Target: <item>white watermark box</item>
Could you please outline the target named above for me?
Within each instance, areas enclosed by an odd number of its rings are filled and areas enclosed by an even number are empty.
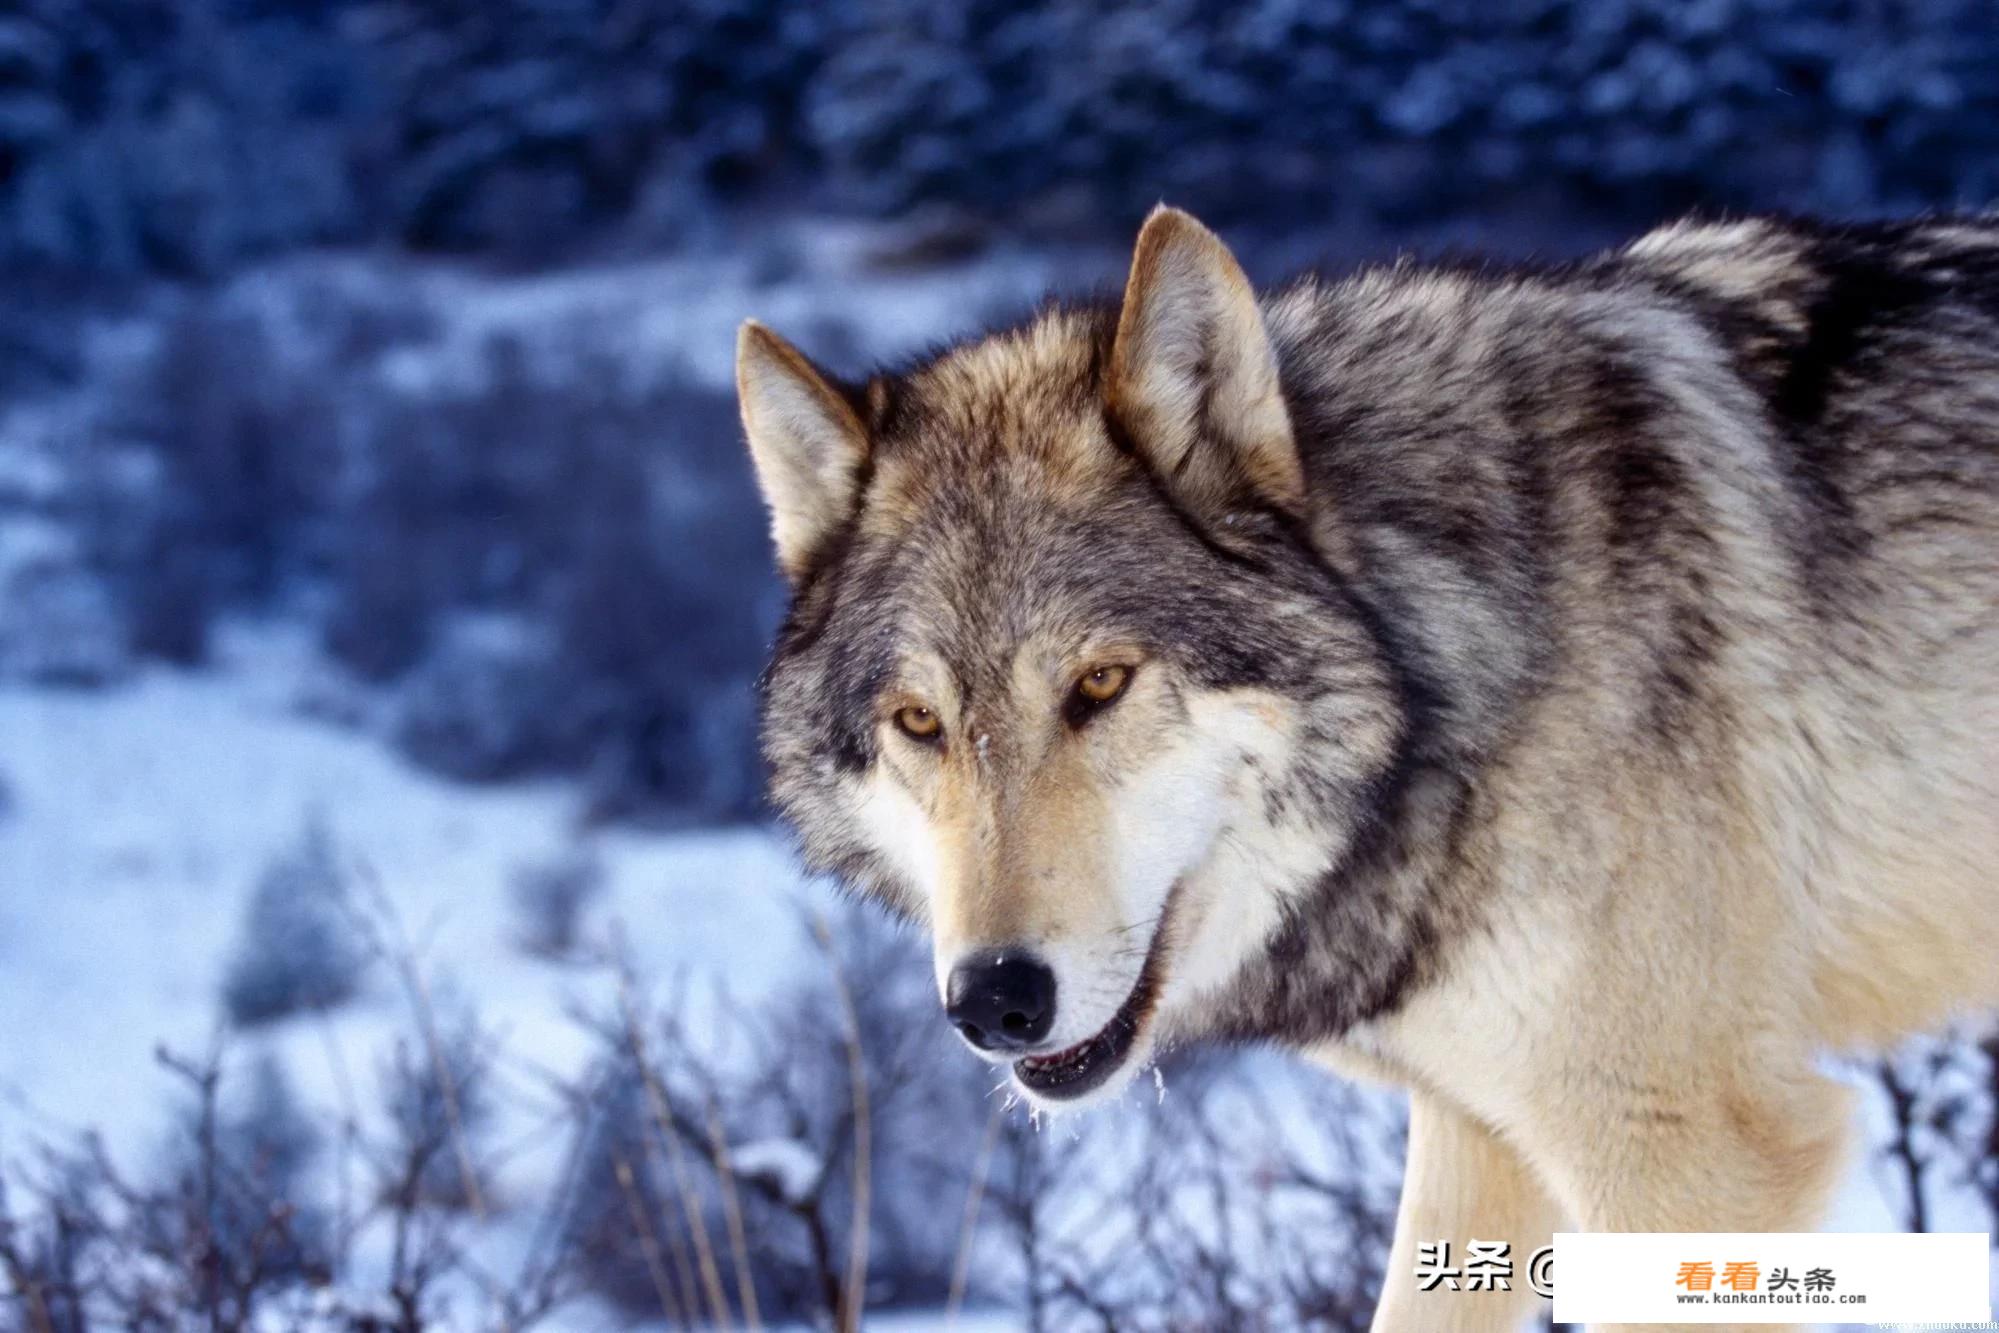
[[[1991,1320],[1992,1248],[1987,1233],[1557,1233],[1554,1248],[1554,1318],[1577,1323],[1975,1324]]]

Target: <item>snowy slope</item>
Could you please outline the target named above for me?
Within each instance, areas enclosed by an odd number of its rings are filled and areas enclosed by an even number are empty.
[[[218,986],[240,927],[242,904],[261,867],[316,816],[379,883],[411,937],[443,1009],[464,1000],[518,1057],[573,1071],[586,1042],[564,1011],[575,1002],[608,999],[609,976],[538,960],[517,949],[507,882],[516,866],[556,853],[575,839],[573,793],[555,785],[478,789],[451,785],[411,769],[377,740],[296,715],[286,704],[291,667],[305,660],[288,640],[232,635],[224,668],[211,674],[147,670],[130,687],[104,693],[0,690],[0,767],[12,791],[13,811],[0,825],[0,1127],[100,1127],[116,1149],[143,1149],[156,1123],[155,1045],[201,1051],[219,1024]],[[664,837],[612,831],[595,839],[608,879],[589,926],[601,939],[622,932],[638,971],[653,978],[689,975],[696,1008],[720,986],[752,1000],[801,963],[807,944],[798,905],[822,901],[772,837],[749,830]],[[393,978],[379,975],[357,1006],[335,1013],[335,1025],[360,1037],[407,1021]]]

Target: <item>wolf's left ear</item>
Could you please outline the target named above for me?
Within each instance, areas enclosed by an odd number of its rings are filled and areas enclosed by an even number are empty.
[[[866,430],[848,399],[794,346],[754,320],[743,322],[738,336],[736,373],[741,415],[759,484],[769,510],[778,563],[786,576],[795,583],[804,575],[821,543],[853,512],[868,451]]]
[[[1248,278],[1224,243],[1190,214],[1161,205],[1147,218],[1139,235],[1106,378],[1109,411],[1156,474],[1198,507],[1225,506],[1246,487],[1262,498],[1292,512],[1302,507],[1305,481],[1280,383],[1276,358]]]

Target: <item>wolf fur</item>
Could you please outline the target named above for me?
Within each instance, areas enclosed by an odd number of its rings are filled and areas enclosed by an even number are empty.
[[[1164,1042],[1272,1041],[1412,1091],[1409,1163],[1379,1330],[1505,1329],[1532,1309],[1532,1294],[1418,1293],[1410,1276],[1420,1241],[1510,1238],[1520,1259],[1562,1224],[1597,1230],[1809,1230],[1820,1217],[1849,1151],[1850,1097],[1820,1061],[1999,1003],[1999,219],[1927,220],[1846,228],[1763,219],[1667,226],[1618,251],[1560,268],[1395,265],[1256,293],[1222,243],[1188,215],[1161,208],[1144,225],[1122,299],[1062,307],[857,385],[836,382],[769,330],[746,324],[737,362],[744,421],[794,600],[765,681],[763,723],[774,797],[811,861],[931,930],[941,982],[968,950],[1033,949],[1058,978],[1052,1051],[1130,1026],[1108,1096]],[[1123,693],[1079,714],[1076,681],[1116,667]],[[914,707],[939,724],[927,739],[902,726]]]

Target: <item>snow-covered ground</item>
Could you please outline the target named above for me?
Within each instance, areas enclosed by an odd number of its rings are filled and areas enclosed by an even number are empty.
[[[390,297],[438,315],[440,339],[392,353],[383,369],[392,388],[415,392],[458,386],[480,371],[482,349],[496,338],[517,338],[558,354],[565,338],[595,354],[605,331],[616,331],[621,353],[630,366],[677,372],[700,384],[733,393],[735,336],[740,321],[755,317],[846,372],[905,358],[925,347],[999,320],[1019,317],[1050,294],[1121,280],[1123,256],[1111,250],[994,250],[950,264],[908,265],[897,259],[898,234],[880,225],[816,221],[767,223],[725,251],[578,266],[527,274],[497,274],[475,267],[354,255],[316,255],[248,270],[226,286],[223,302],[256,315],[285,344],[310,347],[329,296],[363,306]]]
[[[204,1049],[220,1020],[218,989],[258,872],[315,818],[382,889],[444,1008],[463,998],[517,1058],[572,1072],[589,1043],[569,1014],[576,1004],[608,998],[609,975],[537,958],[517,947],[518,924],[507,888],[513,871],[571,847],[578,838],[574,790],[553,784],[484,789],[455,786],[412,769],[376,739],[296,714],[287,704],[293,641],[238,635],[218,672],[147,671],[126,688],[98,693],[11,689],[0,693],[0,753],[14,808],[0,829],[0,999],[7,1035],[0,1043],[0,1098],[31,1124],[99,1127],[116,1148],[143,1148],[162,1079],[150,1055],[161,1042],[187,1053]],[[806,960],[802,905],[824,902],[774,839],[754,831],[655,836],[613,831],[591,836],[608,874],[586,928],[606,940],[621,934],[638,969],[663,981],[685,972],[696,1007],[720,992],[753,1000]],[[381,977],[360,1003],[334,1016],[341,1029],[406,1022],[400,990]]]
[[[228,1032],[219,993],[259,871],[316,819],[391,907],[395,928],[408,935],[442,1023],[473,1014],[497,1049],[494,1143],[500,1147],[499,1220],[483,1238],[501,1272],[534,1219],[506,1215],[508,1197],[532,1199],[550,1187],[565,1141],[551,1083],[576,1080],[602,1048],[577,1017],[614,1004],[616,970],[551,961],[524,951],[509,885],[513,872],[571,849],[579,838],[573,787],[522,784],[496,790],[455,786],[412,769],[377,739],[299,714],[290,703],[313,669],[297,636],[268,630],[227,635],[220,669],[193,673],[151,668],[110,692],[0,689],[0,763],[12,806],[0,824],[0,1157],[95,1130],[126,1169],[142,1171],[167,1138],[171,1101],[186,1091],[153,1057],[161,1046],[197,1060],[223,1034],[225,1074],[240,1078],[253,1059],[274,1056],[312,1114],[335,1124],[351,1105],[377,1107],[392,1045],[415,1029],[410,1000],[391,971],[378,966],[361,998],[326,1015]],[[615,831],[587,835],[606,874],[582,927],[587,940],[622,946],[642,984],[675,994],[690,1037],[720,1036],[719,1005],[756,1001],[813,963],[806,914],[829,903],[825,889],[805,882],[776,838],[745,830],[661,836]],[[611,1326],[610,1315],[579,1305],[576,1327]]]

